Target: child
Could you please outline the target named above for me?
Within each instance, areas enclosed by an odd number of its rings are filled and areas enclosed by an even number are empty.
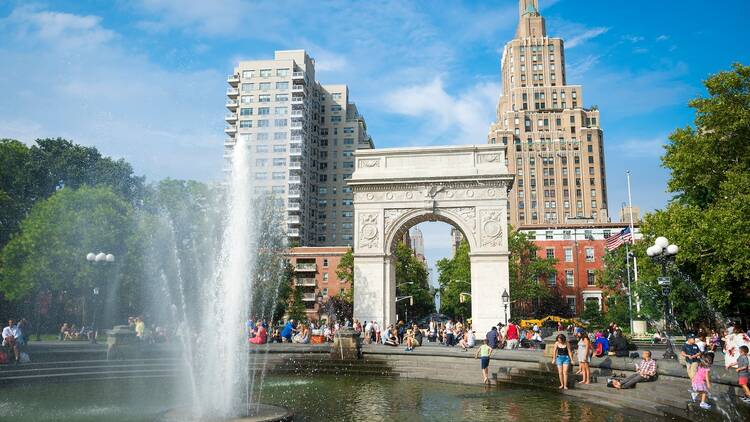
[[[748,347],[744,345],[739,347],[740,356],[738,358],[736,363],[738,376],[738,382],[745,395],[744,397],[740,398],[743,402],[750,404],[750,389],[748,386],[748,381],[750,377],[750,361],[748,357]]]
[[[475,358],[481,358],[481,367],[483,374],[483,383],[490,384],[489,375],[489,361],[491,357],[495,350],[488,346],[485,341],[478,349],[475,355]]]
[[[713,359],[712,355],[707,355],[702,358],[692,380],[692,385],[693,391],[699,395],[701,399],[700,407],[704,409],[710,409],[711,405],[707,403],[708,393],[710,390],[710,374],[711,366],[713,363]]]

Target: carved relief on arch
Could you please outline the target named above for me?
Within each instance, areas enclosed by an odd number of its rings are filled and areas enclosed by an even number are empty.
[[[502,212],[498,209],[492,209],[488,210],[480,210],[480,245],[483,247],[498,247],[502,245],[502,220],[501,222]]]
[[[377,248],[379,243],[378,216],[378,212],[363,212],[359,214],[359,234],[358,239],[360,248]]]
[[[403,215],[411,209],[384,209],[384,234],[390,233],[390,230],[394,223]]]
[[[358,166],[360,167],[369,168],[380,167],[380,159],[359,159],[358,162]]]
[[[445,210],[459,215],[462,219],[468,226],[471,230],[472,233],[476,233],[476,207],[457,207],[455,208],[445,208]]]

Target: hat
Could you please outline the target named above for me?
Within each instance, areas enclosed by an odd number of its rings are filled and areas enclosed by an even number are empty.
[[[686,339],[694,339],[696,338],[695,334],[689,333],[691,334],[687,334]]]

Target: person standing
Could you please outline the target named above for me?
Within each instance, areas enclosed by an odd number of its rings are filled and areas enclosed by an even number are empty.
[[[507,327],[505,336],[506,340],[506,348],[510,350],[517,349],[519,344],[519,334],[518,327],[511,321],[509,321]]]
[[[18,343],[16,338],[18,333],[18,330],[14,320],[10,319],[7,326],[2,330],[2,346],[10,348],[14,354],[15,362],[18,363],[20,362],[20,351]]]
[[[695,343],[695,336],[692,334],[688,334],[686,343],[682,347],[680,355],[685,358],[687,372],[690,380],[692,381],[695,374],[701,361],[701,353],[699,347]]]
[[[435,341],[437,337],[437,326],[434,320],[435,319],[431,319],[429,325],[429,336],[428,338],[430,342],[435,342]]]
[[[692,379],[692,385],[693,391],[699,395],[701,400],[700,407],[704,409],[710,409],[711,405],[707,403],[707,398],[711,387],[710,376],[711,365],[713,364],[713,359],[711,355],[708,355],[703,357]]]
[[[371,321],[365,321],[364,336],[364,343],[369,345],[372,339],[372,334],[373,326]]]
[[[578,383],[585,384],[590,384],[590,369],[591,353],[592,349],[590,340],[587,333],[582,328],[576,331],[576,336],[578,339],[577,352],[577,358],[579,365],[580,371],[582,375],[582,380]]]
[[[739,356],[736,363],[736,371],[738,375],[738,383],[745,395],[740,398],[743,402],[750,404],[750,387],[747,385],[750,378],[750,361],[748,358],[749,347],[744,345],[739,347]]]
[[[444,335],[445,335],[445,345],[448,346],[453,346],[454,334],[453,330],[454,328],[453,320],[451,319],[446,323]]]
[[[571,357],[573,353],[567,340],[565,334],[558,334],[554,346],[554,350],[552,359],[552,363],[557,365],[560,384],[559,389],[567,390],[568,376],[568,371],[571,364]]]
[[[483,378],[483,383],[490,384],[489,375],[489,362],[492,355],[494,353],[494,349],[490,347],[485,343],[480,346],[475,354],[475,358],[480,358],[482,372]]]

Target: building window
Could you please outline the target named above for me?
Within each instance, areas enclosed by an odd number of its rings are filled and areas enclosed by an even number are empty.
[[[249,79],[254,77],[254,70],[246,70],[242,72],[242,77],[246,79]]]
[[[252,115],[252,108],[241,108],[240,111],[240,115],[243,116],[248,116]]]
[[[554,259],[555,257],[554,248],[546,248],[546,257],[549,259]]]
[[[587,273],[587,285],[590,286],[595,286],[596,282],[596,278],[595,271],[593,270],[588,270]]]
[[[276,94],[275,100],[278,102],[285,102],[289,101],[289,97],[288,94]]]
[[[269,127],[269,120],[264,119],[262,120],[258,120],[257,122],[257,126],[260,127]]]
[[[573,270],[565,270],[565,276],[566,286],[570,287],[574,286],[574,274]]]
[[[555,286],[556,284],[556,273],[552,273],[547,276],[547,284],[550,286]]]
[[[604,229],[603,234],[604,239],[606,239],[610,237],[611,235],[611,231],[609,230],[605,230]]]
[[[577,310],[576,307],[576,298],[574,297],[569,296],[565,299],[567,299],[567,303],[569,308],[571,311],[571,312],[575,314]]]
[[[277,180],[283,180],[286,178],[286,174],[283,172],[273,172],[272,175],[272,179]]]
[[[286,127],[287,125],[287,119],[275,119],[274,123],[275,127]]]
[[[274,111],[276,115],[287,115],[288,113],[288,107],[275,107]]]
[[[594,248],[585,248],[585,249],[586,262],[595,262],[595,259]]]
[[[553,238],[553,232],[554,231],[549,230],[545,231],[545,239],[548,240],[552,240]],[[531,207],[534,208],[534,206]]]
[[[259,84],[259,90],[264,91],[270,90],[271,88],[271,83],[269,82],[263,82]]]
[[[287,133],[285,132],[275,132],[274,135],[274,140],[286,140],[287,138]]]
[[[268,107],[259,107],[258,110],[258,115],[269,115],[270,113],[270,108]]]
[[[256,153],[266,153],[270,150],[269,149],[268,145],[256,145]]]
[[[274,145],[273,148],[273,152],[277,153],[281,153],[286,152],[287,148],[286,149],[286,145]]]
[[[277,82],[276,85],[276,89],[283,90],[289,89],[288,88],[289,82]]]
[[[563,233],[563,239],[566,240],[570,240],[571,238],[571,231],[569,230],[564,230]]]
[[[253,90],[254,88],[254,84],[252,83],[243,83],[241,86],[242,93],[243,92],[249,92]]]
[[[260,77],[271,77],[272,72],[271,69],[261,69],[259,73],[260,75]]]
[[[286,158],[273,158],[273,166],[285,166],[286,164]]]
[[[263,172],[256,172],[255,175],[255,180],[266,180],[267,178],[267,173]]]
[[[242,128],[252,128],[252,121],[250,120],[241,120],[240,123],[239,127]]]
[[[565,262],[573,262],[573,252],[572,248],[565,248],[564,252],[564,256]]]
[[[250,96],[245,95],[241,96],[240,100],[242,104],[248,104],[253,102],[253,96]]]
[[[321,292],[322,296],[327,297],[328,295],[328,288],[322,288]]]

